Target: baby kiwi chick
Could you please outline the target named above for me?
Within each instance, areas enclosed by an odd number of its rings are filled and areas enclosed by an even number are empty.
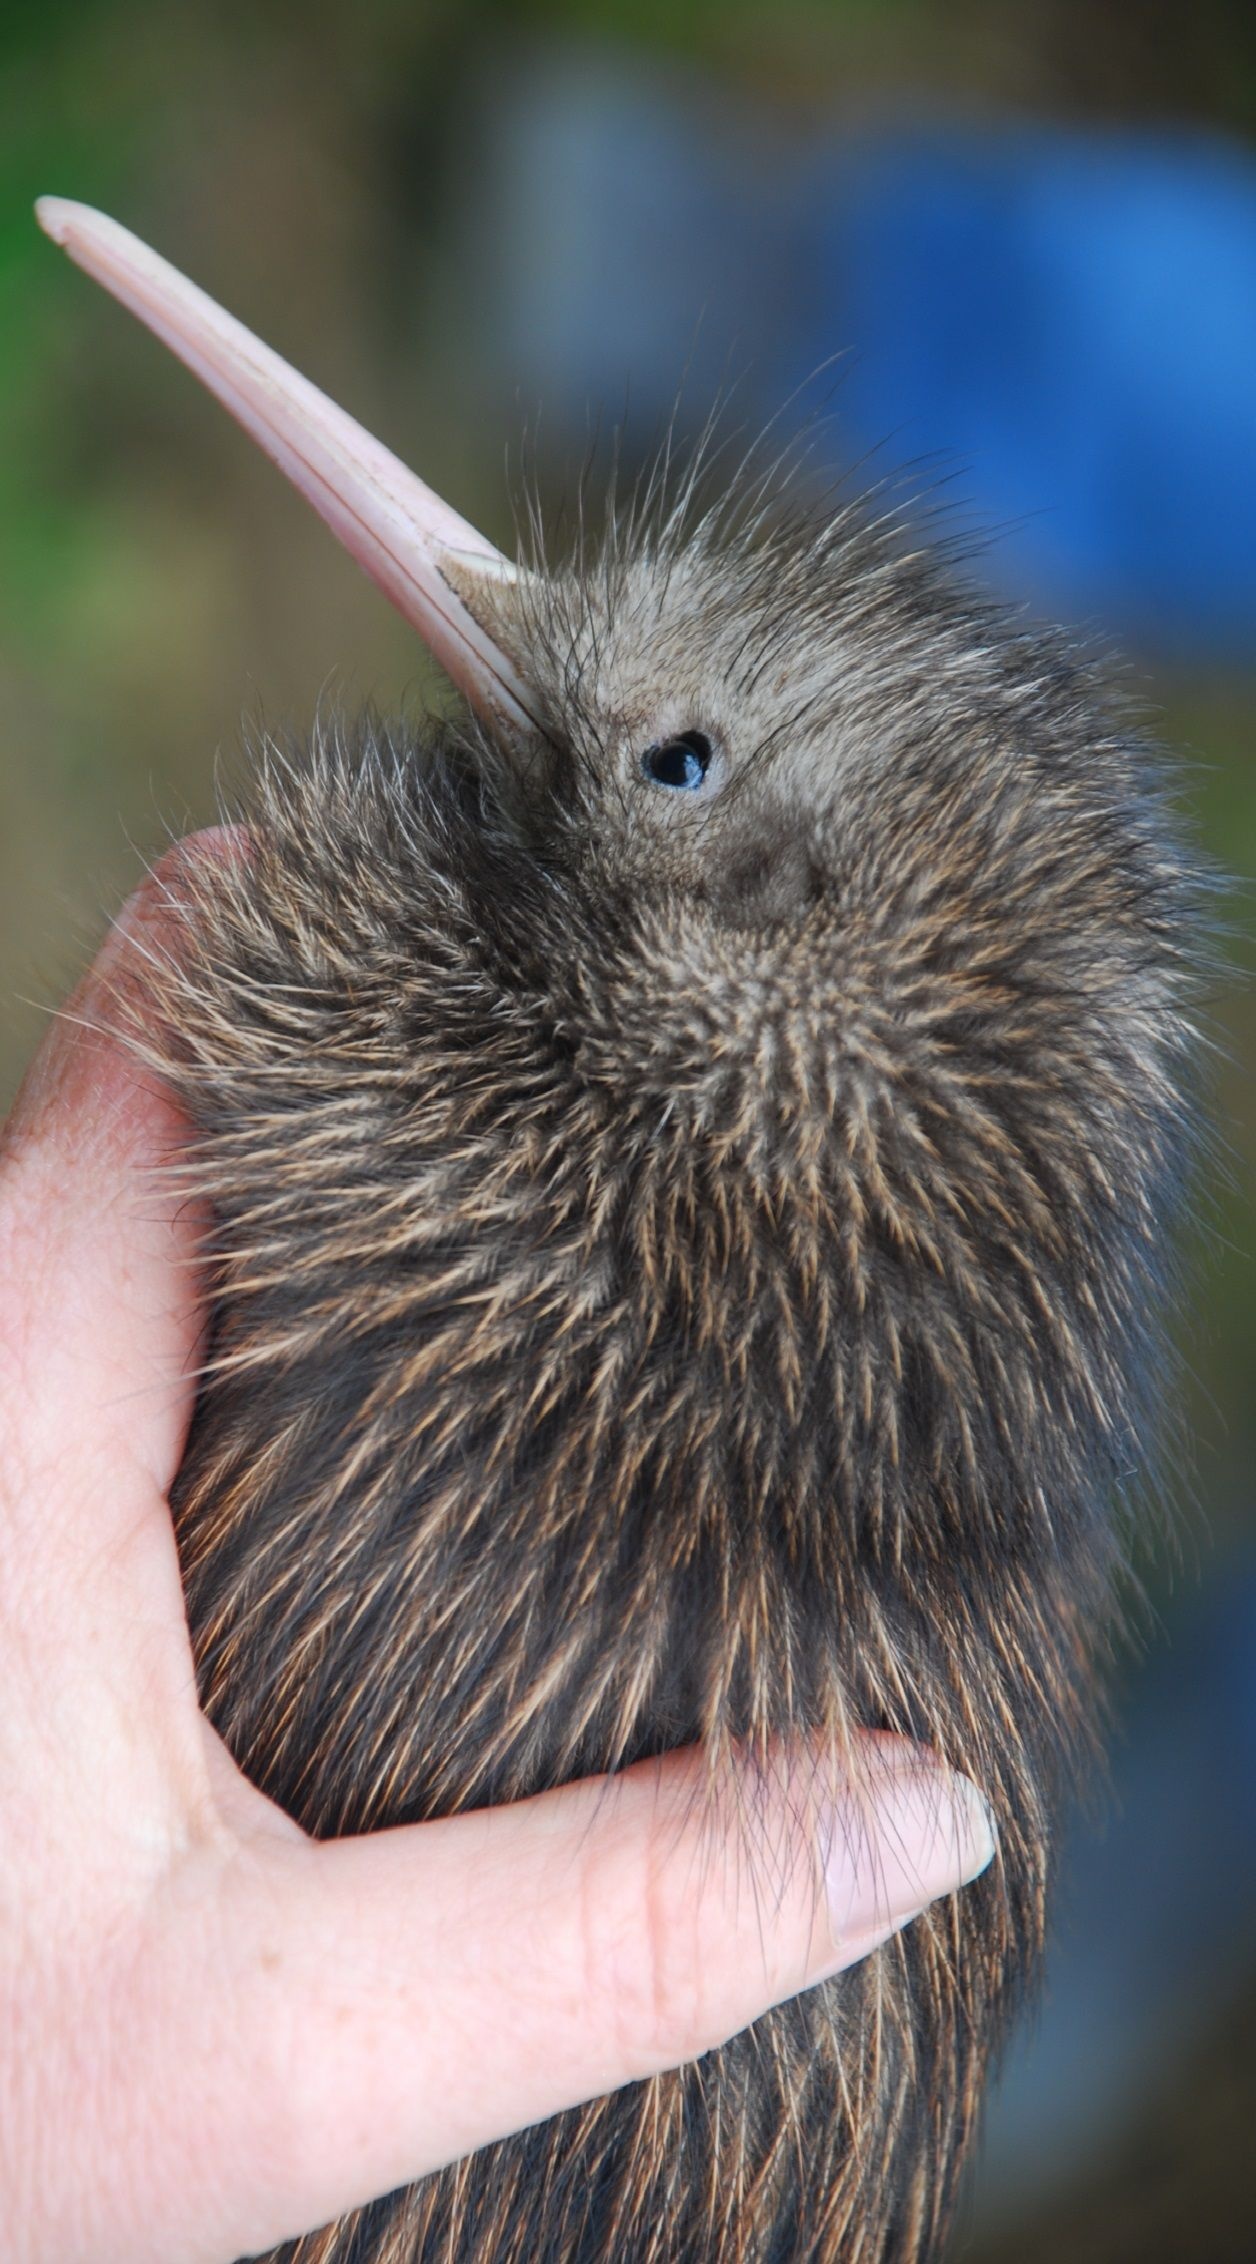
[[[1091,1737],[1120,1561],[1118,1508],[1156,1433],[1168,1238],[1188,1144],[1198,874],[1167,810],[1161,768],[1065,641],[1025,630],[859,516],[650,507],[563,569],[516,571],[368,438],[120,229],[59,204],[44,224],[198,370],[287,469],[429,639],[469,701],[457,722],[318,739],[305,762],[271,762],[248,801],[249,854],[192,876],[183,962],[165,978],[159,1056],[196,1130],[189,1181],[212,1205],[213,1340],[175,1509],[205,1705],[247,1772],[314,1834],[346,1834],[511,1798],[702,1738],[718,1775],[734,1739],[764,1764],[803,1732],[840,1757],[858,1726],[924,1739],[983,1787],[1000,1825],[1000,1862],[862,1964],[697,2063],[514,2138],[281,2251],[288,2264],[916,2263],[938,2254],[990,2059],[1039,1958],[1056,1807]]]

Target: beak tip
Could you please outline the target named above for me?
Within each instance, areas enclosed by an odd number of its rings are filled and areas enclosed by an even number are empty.
[[[34,215],[45,235],[49,235],[55,245],[62,245],[66,240],[66,225],[69,220],[66,211],[66,200],[61,197],[35,197],[34,202]]]
[[[34,209],[39,226],[54,242],[64,246],[77,207],[71,202],[55,196],[43,196],[36,201]]]

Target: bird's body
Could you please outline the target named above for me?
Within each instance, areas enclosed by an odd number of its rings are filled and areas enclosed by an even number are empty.
[[[212,1212],[213,1337],[175,1510],[206,1707],[248,1773],[315,1834],[347,1833],[510,1798],[702,1737],[717,1781],[733,1739],[766,1767],[801,1732],[839,1758],[857,1727],[922,1738],[984,1788],[1000,1830],[997,1865],[853,1970],[772,2014],[709,2058],[506,2142],[283,2252],[295,2264],[919,2264],[938,2252],[990,2057],[1037,1962],[1058,1801],[1094,1729],[1119,1563],[1121,1506],[1158,1436],[1167,1255],[1188,1150],[1199,877],[1167,804],[1161,766],[1065,642],[1023,630],[883,528],[736,510],[649,511],[571,567],[519,576],[441,552],[442,606],[487,640],[494,673],[480,722],[320,739],[304,762],[273,762],[246,806],[247,855],[191,868],[185,943],[148,1036],[195,1127],[186,1172]],[[770,1894],[771,1861],[747,1815],[747,1860]]]
[[[880,1724],[929,1741],[986,1789],[1001,1831],[1000,1867],[865,1964],[701,2063],[504,2145],[290,2254],[315,2259],[915,2259],[934,2250],[990,2053],[1037,1954],[1059,1772],[1095,1715],[1092,1655],[1108,1610],[1115,1497],[1142,1455],[1166,1220],[1178,1171],[1183,936],[1191,885],[1147,765],[1059,646],[1018,635],[884,540],[792,529],[778,544],[641,558],[557,594],[533,635],[552,650],[552,756],[528,787],[466,732],[397,743],[376,730],[274,772],[249,814],[250,858],[209,880],[164,1020],[178,1038],[169,1070],[197,1126],[194,1178],[213,1203],[218,1290],[213,1358],[176,1505],[207,1706],[248,1772],[314,1832],[348,1832],[512,1797],[703,1736],[711,1747]],[[727,779],[708,809],[639,777],[635,751],[681,721],[726,749]],[[737,774],[738,731],[789,699],[806,669],[809,714]],[[657,727],[629,688],[676,629],[673,717]],[[762,640],[752,638],[755,584],[772,598]]]

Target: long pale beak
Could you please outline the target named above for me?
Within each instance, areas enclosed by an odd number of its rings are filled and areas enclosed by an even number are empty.
[[[537,729],[529,687],[465,602],[482,578],[485,586],[515,578],[512,564],[350,417],[123,227],[84,205],[46,197],[35,206],[39,222],[49,236],[173,350],[215,394],[316,509],[360,564],[417,630],[478,713],[517,732]]]

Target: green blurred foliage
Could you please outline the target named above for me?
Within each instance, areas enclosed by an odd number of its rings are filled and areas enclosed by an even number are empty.
[[[710,0],[219,0],[0,0],[0,1100],[123,893],[170,834],[213,817],[220,783],[246,762],[242,727],[304,728],[322,696],[398,709],[440,694],[410,635],[283,485],[175,364],[44,241],[30,215],[37,193],[75,195],[123,217],[364,419],[490,533],[509,540],[505,426],[478,349],[476,278],[462,271],[448,224],[475,173],[491,87],[562,39],[625,45],[710,76],[786,116],[859,115],[889,103],[1210,122],[1235,135],[1256,131],[1256,11],[1215,0],[1130,6],[1119,0]],[[1201,1524],[1187,1529],[1184,1579],[1202,1556],[1248,1547],[1256,1440],[1252,1068],[1256,1061],[1256,996],[1249,979],[1220,986],[1216,1007],[1219,1102],[1228,1163],[1215,1177],[1199,1252],[1199,1291],[1186,1329]],[[1240,884],[1229,899],[1233,959],[1249,971],[1250,881],[1256,873],[1256,677],[1167,682],[1146,655],[1141,667],[1165,737],[1190,755],[1189,795],[1209,849]],[[1149,1574],[1159,1608],[1173,1608],[1161,1565]]]

